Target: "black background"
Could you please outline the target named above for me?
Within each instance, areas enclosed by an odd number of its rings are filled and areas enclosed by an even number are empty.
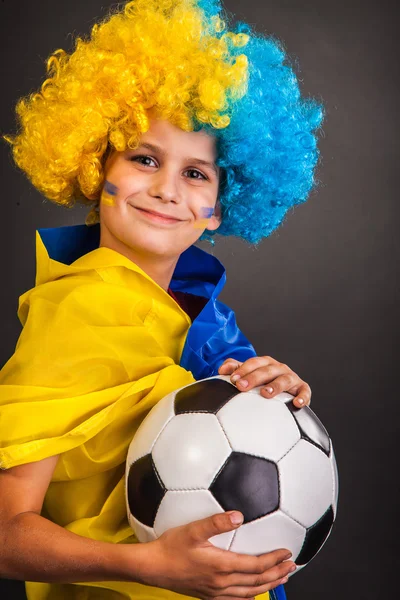
[[[282,40],[296,67],[303,94],[323,101],[327,113],[320,144],[322,157],[316,175],[322,183],[305,204],[290,212],[283,225],[255,250],[236,239],[221,239],[213,249],[203,241],[200,246],[216,255],[226,267],[228,280],[220,299],[235,309],[238,323],[260,355],[268,354],[287,364],[312,386],[312,406],[333,438],[340,474],[339,514],[329,540],[310,565],[292,578],[286,587],[289,600],[329,600],[398,597],[398,590],[390,595],[400,557],[398,542],[398,411],[396,355],[398,334],[399,281],[396,270],[399,257],[398,235],[399,123],[399,48],[395,2],[361,1],[282,0],[278,2],[254,0],[226,0],[227,8],[256,27],[259,32],[271,33]],[[72,49],[72,34],[87,34],[97,18],[104,16],[110,4],[99,0],[59,2],[41,0],[37,2],[2,0],[0,5],[2,73],[1,133],[14,133],[14,106],[17,98],[37,89],[44,78],[44,61],[56,48]],[[21,328],[16,315],[18,296],[34,285],[35,261],[34,245],[36,228],[83,223],[87,208],[64,209],[44,200],[12,163],[7,144],[0,144],[2,180],[0,255],[2,272],[0,365],[4,364],[13,352]],[[0,581],[0,597],[23,598],[23,582]]]

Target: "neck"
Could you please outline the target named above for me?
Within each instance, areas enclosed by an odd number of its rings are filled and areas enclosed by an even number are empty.
[[[101,230],[99,247],[107,247],[119,253],[129,259],[139,267],[161,287],[167,292],[178,260],[178,258],[165,257],[146,254],[137,249],[133,249],[127,246],[114,237],[108,236],[106,231]]]

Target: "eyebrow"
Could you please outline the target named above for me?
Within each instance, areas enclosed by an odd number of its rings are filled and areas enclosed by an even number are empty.
[[[186,158],[187,161],[193,164],[197,164],[202,165],[209,167],[214,171],[217,176],[218,174],[218,167],[214,162],[210,162],[203,159],[197,158],[191,157],[193,158]],[[148,142],[143,142],[135,149],[138,150],[141,148],[147,148],[153,152],[157,152],[163,156],[167,153],[159,146]]]

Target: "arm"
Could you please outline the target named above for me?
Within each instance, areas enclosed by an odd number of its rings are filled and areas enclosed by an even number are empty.
[[[0,577],[33,581],[69,583],[91,581],[129,581],[160,587],[191,596],[205,598],[228,595],[248,598],[265,592],[286,580],[288,573],[295,567],[288,559],[288,550],[280,550],[256,557],[220,550],[207,541],[210,537],[236,529],[240,523],[233,524],[230,513],[218,514],[184,526],[170,529],[153,542],[138,544],[114,544],[95,541],[72,533],[40,516],[47,489],[58,460],[58,455],[43,460],[0,471],[0,518],[2,525],[0,536]]]
[[[43,460],[0,471],[0,519],[2,523],[0,538],[0,577],[33,581],[52,582],[74,582],[116,580],[139,580],[141,545],[129,545],[129,570],[126,554],[128,546],[100,542],[74,534],[46,519],[40,515],[45,494],[58,460],[58,455]]]

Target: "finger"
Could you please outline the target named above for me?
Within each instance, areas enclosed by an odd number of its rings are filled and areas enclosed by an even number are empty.
[[[271,364],[280,364],[270,357],[266,356],[255,356],[257,357],[252,357],[243,362],[235,371],[235,375],[239,375],[239,377],[243,377],[257,369],[264,368]]]
[[[261,394],[268,398],[271,398],[283,392],[293,393],[289,390],[298,389],[298,385],[304,383],[300,379],[297,374],[292,371],[290,371],[283,374],[278,375],[275,379],[270,382],[266,386],[261,389]]]
[[[251,371],[244,365],[236,372],[231,375],[231,381],[237,385],[238,389],[246,391],[258,386],[266,385],[267,388],[272,388],[272,384],[278,377],[293,374],[286,366],[278,364],[273,364],[266,366],[260,367],[255,370]],[[291,381],[291,385],[288,380],[287,385],[294,386],[294,384],[299,382],[299,377],[295,375]],[[238,373],[240,375],[243,373],[239,380],[235,377]]]
[[[301,408],[305,406],[309,406],[311,402],[311,390],[308,384],[304,383],[298,387],[295,391],[294,396],[293,403],[297,408]]]
[[[288,559],[292,556],[288,549],[279,549],[274,551],[266,553],[260,556],[254,556],[250,555],[233,553],[230,550],[226,557],[226,561],[222,566],[222,568],[226,574],[239,573],[245,573],[253,575],[258,575]]]
[[[249,389],[272,381],[279,375],[281,375],[286,372],[279,364],[264,364],[256,366],[251,366],[247,360],[240,368],[235,370],[231,377],[232,383],[238,383],[243,389],[243,381],[247,381],[248,385],[244,387]]]
[[[255,588],[261,585],[271,584],[287,576],[296,570],[296,564],[292,561],[286,560],[260,574],[252,574],[234,573],[226,577],[226,587],[241,586],[253,587]]]
[[[195,543],[205,543],[209,538],[219,534],[234,530],[240,526],[243,520],[243,515],[238,511],[229,511],[222,513],[218,513],[202,519],[190,523],[182,527],[186,530],[190,540]],[[234,516],[240,517],[239,521],[233,522],[232,520]],[[229,554],[229,550],[225,552]]]
[[[252,594],[254,597],[270,591],[280,585],[287,583],[289,577],[285,576],[285,577],[273,582],[256,587],[252,587],[236,586],[224,590],[224,595],[228,597],[233,596],[239,598],[249,598]]]
[[[239,368],[243,363],[237,360],[232,358],[233,359],[228,359],[219,367],[218,372],[221,374],[229,375]]]

